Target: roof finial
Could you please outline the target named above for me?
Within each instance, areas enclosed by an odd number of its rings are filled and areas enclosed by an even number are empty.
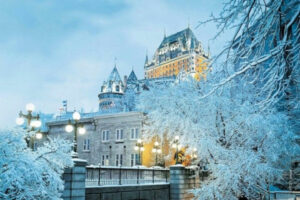
[[[166,28],[164,28],[164,38],[166,38]]]
[[[117,58],[117,57],[114,57],[114,65],[116,68]]]
[[[190,17],[188,17],[188,30],[190,27]]]

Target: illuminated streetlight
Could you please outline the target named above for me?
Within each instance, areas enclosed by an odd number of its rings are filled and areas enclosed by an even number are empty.
[[[191,154],[192,160],[192,162],[196,160],[197,160],[198,156],[197,153],[197,149],[195,148],[193,148],[192,155]]]
[[[181,145],[179,143],[179,136],[175,136],[175,139],[172,144],[172,147],[176,149],[175,160],[176,158],[176,164],[181,164],[182,161],[179,161],[179,150],[181,149]]]
[[[154,148],[153,146],[152,152],[155,153],[155,166],[159,165],[158,164],[158,160],[157,162],[158,158],[158,154],[162,153],[161,152],[161,149],[159,148],[159,144],[156,140],[154,143]]]
[[[26,106],[26,108],[27,114],[23,114],[22,111],[20,111],[19,116],[16,120],[16,124],[20,126],[24,124],[26,119],[27,124],[26,122],[25,128],[26,128],[28,132],[33,131],[34,131],[42,125],[42,123],[40,120],[39,114],[35,115],[34,116],[32,112],[36,109],[35,108],[34,104],[30,103],[29,102]],[[27,135],[26,137],[27,147],[33,148],[31,149],[33,150],[34,148],[34,142],[35,138],[42,138],[42,135],[38,135],[37,137],[37,133],[36,131],[35,136],[31,136]]]
[[[86,129],[84,128],[82,123],[79,122],[79,121],[81,118],[80,113],[76,111],[74,111],[74,113],[72,115],[72,120],[70,120],[69,118],[68,123],[65,127],[65,131],[69,133],[74,132],[74,138],[73,143],[74,141],[73,150],[76,153],[77,153],[77,132],[81,135],[85,134],[86,133]],[[74,157],[77,157],[77,155],[75,154],[74,153]]]

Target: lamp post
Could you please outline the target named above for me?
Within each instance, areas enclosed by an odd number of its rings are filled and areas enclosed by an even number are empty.
[[[194,148],[193,149],[191,157],[192,157],[192,161],[193,163],[196,159],[197,161],[198,155],[197,154],[197,150],[198,149]]]
[[[77,133],[81,134],[82,135],[86,133],[86,130],[80,122],[79,122],[81,117],[79,112],[75,111],[72,116],[72,120],[70,119],[69,118],[68,123],[65,127],[65,131],[69,133],[71,133],[73,130],[74,135],[73,144],[74,142],[73,149],[74,153],[75,153],[73,157],[77,157]]]
[[[175,139],[172,144],[172,147],[176,149],[176,155],[175,153],[176,157],[175,155],[176,163],[174,164],[181,164],[181,161],[179,161],[179,150],[181,149],[181,145],[179,143],[179,136],[175,136]]]
[[[161,154],[162,152],[160,148],[159,149],[159,144],[156,140],[154,143],[154,148],[153,146],[152,152],[155,153],[155,166],[159,165],[158,164],[157,159],[158,161],[158,154]]]
[[[144,151],[143,142],[141,139],[138,139],[135,147],[133,148],[137,151],[138,151],[139,154],[139,158],[138,165],[142,165],[141,158],[141,153]]]
[[[42,123],[41,123],[40,119],[39,114],[35,115],[33,115],[33,112],[35,108],[34,104],[30,103],[29,102],[26,106],[26,108],[27,114],[23,114],[22,111],[20,111],[19,116],[16,120],[17,125],[21,126],[22,125],[25,123],[25,118],[26,120],[26,124],[25,126],[28,132],[33,131],[41,126]],[[35,141],[34,137],[35,136],[36,139],[42,139],[43,136],[41,132],[39,131],[38,130],[35,134],[34,136],[33,136],[27,135],[26,139],[27,147],[30,147],[33,151],[34,149],[34,141]]]

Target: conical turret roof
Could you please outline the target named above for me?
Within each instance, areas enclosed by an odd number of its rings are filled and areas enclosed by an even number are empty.
[[[122,82],[122,80],[116,67],[116,65],[115,65],[110,75],[109,74],[108,82]]]
[[[132,70],[127,80],[127,83],[133,83],[137,81],[138,80],[136,75],[134,71],[135,70]]]

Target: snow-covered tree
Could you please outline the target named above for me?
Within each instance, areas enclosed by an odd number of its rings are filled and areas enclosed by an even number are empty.
[[[72,145],[65,140],[57,138],[53,139],[49,138],[48,142],[45,142],[43,146],[34,151],[27,147],[24,137],[28,133],[20,129],[14,129],[12,130],[1,130],[0,133],[1,140],[0,141],[0,199],[32,200],[41,199],[60,199],[64,186],[63,180],[60,179],[65,167],[71,167],[73,164],[71,156]]]
[[[233,36],[222,52],[213,57],[211,64],[215,67],[223,69],[225,76],[211,91],[212,93],[218,88],[236,78],[241,79],[243,86],[247,87],[252,86],[252,92],[255,96],[255,102],[262,110],[267,107],[276,105],[280,110],[285,110],[288,114],[292,128],[299,132],[300,126],[299,120],[295,120],[299,115],[300,85],[299,81],[300,77],[300,19],[300,4],[298,0],[250,0],[246,1],[242,0],[226,0],[222,12],[207,21],[217,23],[219,30],[215,37],[220,36],[222,32],[229,30],[233,31]],[[220,61],[222,62],[222,66],[215,66]]]
[[[144,128],[145,134],[154,136],[157,134],[162,137],[165,133],[171,140],[175,135],[179,135],[181,144],[191,149],[197,146],[199,158],[208,160],[211,173],[210,179],[203,183],[201,188],[195,191],[196,196],[200,199],[237,199],[238,197],[245,196],[251,199],[259,197],[259,188],[267,189],[268,185],[272,184],[281,179],[283,170],[289,166],[292,156],[300,153],[295,143],[295,136],[293,132],[289,130],[287,117],[284,113],[280,113],[274,109],[270,109],[262,111],[253,103],[244,98],[243,93],[237,92],[232,99],[232,88],[236,88],[233,82],[224,86],[205,98],[202,97],[214,87],[214,81],[202,82],[197,82],[193,80],[188,80],[169,87],[151,88],[150,90],[141,94],[139,101],[139,109],[147,113],[147,120]],[[217,75],[212,75],[207,78],[213,80]]]

